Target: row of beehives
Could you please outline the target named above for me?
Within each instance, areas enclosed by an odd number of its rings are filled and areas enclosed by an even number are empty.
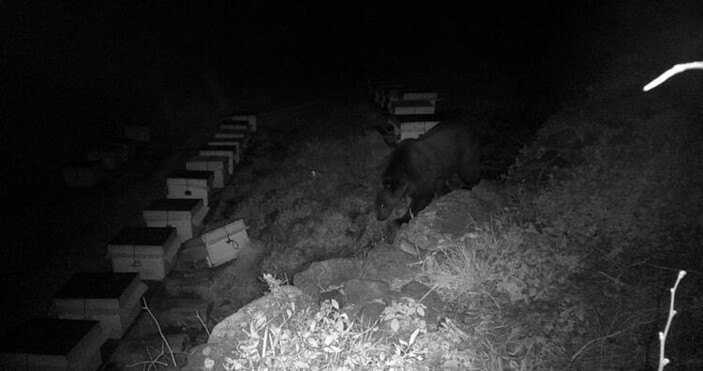
[[[194,246],[202,246],[199,255],[190,250],[191,258],[202,258],[207,266],[214,267],[234,259],[239,250],[249,242],[243,220],[227,221],[198,234],[216,192],[226,186],[257,128],[257,116],[253,114],[237,115],[221,122],[214,137],[185,163],[185,169],[172,171],[167,178],[167,198],[154,200],[142,213],[145,226],[124,227],[108,243],[107,250],[112,262],[113,272],[77,272],[53,298],[49,317],[33,319],[19,327],[0,344],[0,369],[96,370],[102,363],[101,347],[108,338],[120,339],[141,312],[141,298],[148,288],[141,280],[164,280],[174,265],[182,243],[187,241]]]
[[[441,121],[436,111],[436,107],[439,100],[437,92],[406,86],[394,81],[375,81],[369,83],[369,99],[373,101],[380,110],[388,114],[387,120],[379,129],[388,142],[397,143],[408,138],[416,138],[423,134]]]
[[[67,187],[74,188],[91,188],[97,186],[107,179],[112,172],[116,170],[136,154],[138,144],[143,143],[148,143],[151,139],[150,127],[145,125],[128,125],[124,127],[124,138],[116,138],[104,139],[99,143],[89,147],[84,154],[83,159],[70,162],[65,165],[62,172],[64,183]]]
[[[181,244],[194,238],[199,240],[203,243],[190,243],[194,246],[202,245],[205,249],[199,256],[212,268],[235,258],[240,246],[248,241],[243,220],[231,221],[195,236],[209,210],[215,192],[227,186],[236,166],[242,161],[245,149],[249,146],[252,133],[256,132],[256,115],[236,115],[221,123],[216,134],[195,154],[187,160],[183,169],[174,170],[168,174],[166,183],[167,191],[166,198],[154,200],[148,208],[143,211],[143,217],[146,227],[124,227],[107,246],[115,272],[139,272],[143,280],[161,280],[167,275],[173,264]],[[190,255],[199,255],[191,251]]]

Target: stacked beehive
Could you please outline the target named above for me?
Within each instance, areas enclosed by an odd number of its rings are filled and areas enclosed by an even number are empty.
[[[441,121],[440,116],[436,113],[436,108],[439,98],[436,91],[406,86],[394,81],[378,81],[369,83],[369,97],[381,111],[387,114],[386,123],[378,129],[388,142],[394,144],[406,139],[419,137]]]

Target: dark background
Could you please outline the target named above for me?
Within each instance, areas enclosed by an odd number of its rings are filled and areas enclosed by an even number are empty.
[[[515,101],[533,112],[520,117],[539,123],[611,68],[614,62],[631,55],[631,65],[661,71],[671,65],[701,55],[700,51],[663,49],[699,35],[703,19],[700,1],[489,2],[469,2],[385,1],[371,2],[334,0],[314,1],[2,1],[2,163],[8,166],[3,186],[3,199],[42,203],[55,197],[61,186],[61,165],[82,155],[84,146],[105,135],[119,135],[123,124],[146,123],[162,129],[156,136],[181,135],[189,129],[172,125],[162,115],[191,105],[208,104],[265,111],[285,96],[302,98],[360,86],[369,78],[392,78],[437,89],[449,97],[447,104],[461,105],[498,97],[515,108]]]

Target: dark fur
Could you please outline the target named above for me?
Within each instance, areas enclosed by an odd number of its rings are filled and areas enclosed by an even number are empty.
[[[406,222],[430,204],[434,197],[444,195],[450,191],[446,182],[456,175],[463,183],[464,188],[470,189],[480,181],[480,145],[478,136],[472,128],[470,122],[448,122],[439,124],[418,139],[405,139],[382,163],[380,178],[381,183],[376,196],[376,216],[379,221],[387,220],[393,212],[408,196],[411,200],[406,215],[395,220],[398,226]]]

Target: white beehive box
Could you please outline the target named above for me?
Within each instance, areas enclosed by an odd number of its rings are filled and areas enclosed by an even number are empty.
[[[373,101],[375,100],[378,88],[385,85],[396,85],[400,84],[396,81],[392,80],[370,80],[368,84],[368,98]]]
[[[435,114],[435,106],[433,102],[424,100],[413,100],[411,101],[401,101],[391,102],[389,110],[391,114],[396,115],[416,115]]]
[[[391,103],[396,101],[403,100],[403,94],[410,91],[416,91],[419,89],[413,88],[395,88],[397,89],[392,89],[387,92],[383,107],[384,110],[389,110]]]
[[[250,126],[250,124],[248,120],[233,120],[229,119],[231,120],[225,120],[220,123],[219,128],[221,130],[242,130],[251,131]]]
[[[114,272],[138,272],[142,280],[163,280],[174,264],[176,255],[181,243],[174,227],[125,227],[108,243],[108,252],[111,259]]]
[[[393,87],[383,90],[383,98],[381,104],[381,108],[384,110],[390,110],[390,103],[401,100],[400,96],[403,92],[411,90],[412,88],[401,86]]]
[[[124,134],[125,138],[137,142],[150,142],[150,127],[145,125],[125,125],[124,128]]]
[[[100,322],[83,320],[71,320],[51,318],[35,318],[23,324],[0,342],[0,370],[62,370],[89,371],[96,370],[103,364],[100,349],[106,340],[106,335],[102,330]]]
[[[244,144],[244,138],[213,138],[208,141],[207,146],[235,146],[237,149],[237,154],[241,160],[243,156]]]
[[[229,157],[225,156],[203,156],[197,155],[190,158],[186,161],[186,169],[189,170],[210,171],[214,173],[213,182],[213,188],[218,189],[223,189],[228,182],[230,173],[228,172]]]
[[[396,142],[399,142],[405,139],[410,139],[417,138],[428,131],[433,127],[438,124],[441,120],[434,115],[401,115],[392,117],[388,122],[394,127]]]
[[[252,132],[256,132],[258,127],[258,114],[255,112],[237,112],[230,117],[230,120],[241,120],[248,121],[249,125],[249,130]]]
[[[180,199],[184,198],[197,199],[202,199],[205,206],[209,206],[209,198],[211,195],[212,185],[214,177],[214,173],[210,171],[188,170],[175,170],[168,174],[167,179],[167,183],[168,191],[167,198],[172,199]]]
[[[138,315],[141,310],[140,299],[147,289],[146,285],[142,283],[137,273],[89,272],[80,272],[73,275],[67,283],[53,298],[52,302],[51,313],[61,319],[98,320],[108,338],[118,339],[122,337]]]
[[[214,139],[238,139],[242,140],[244,144],[244,148],[246,148],[251,140],[251,136],[248,131],[244,130],[222,130],[214,134]]]
[[[200,149],[198,154],[201,156],[225,156],[229,158],[228,166],[228,170],[229,174],[233,174],[234,170],[234,165],[239,163],[239,154],[236,146],[212,146],[206,145]]]
[[[202,234],[201,238],[206,247],[208,255],[208,264],[212,267],[218,266],[235,258],[238,254],[240,249],[248,245],[250,241],[246,231],[246,227],[243,220],[237,220],[224,222],[217,226]]]
[[[73,188],[90,188],[99,184],[104,178],[104,172],[99,161],[83,161],[69,164],[64,167],[62,172],[64,183],[67,186]]]
[[[192,238],[197,228],[201,225],[204,218],[209,210],[201,199],[157,199],[152,202],[149,207],[143,210],[143,218],[147,227],[166,227],[168,226],[176,228],[179,237],[182,242]]]
[[[402,92],[401,97],[400,95],[400,100],[424,100],[428,101],[435,102],[439,99],[436,91],[419,90],[417,91],[410,91]]]
[[[386,99],[386,91],[390,89],[398,89],[403,88],[402,84],[390,82],[391,83],[380,84],[375,87],[374,101],[377,106],[383,107],[384,103]]]

